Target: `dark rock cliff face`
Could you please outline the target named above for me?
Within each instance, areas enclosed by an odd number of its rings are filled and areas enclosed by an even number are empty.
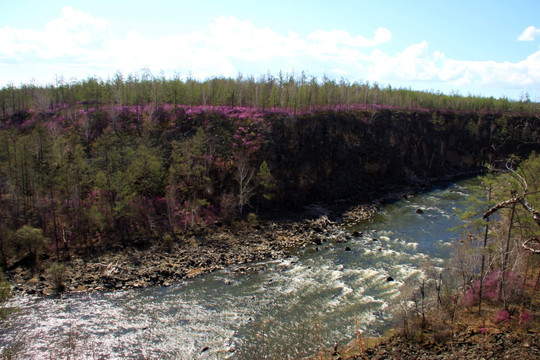
[[[382,110],[377,112],[325,112],[296,116],[280,116],[273,118],[271,140],[266,145],[265,154],[280,188],[280,199],[285,205],[295,207],[309,201],[326,201],[360,195],[370,196],[375,192],[391,188],[397,189],[422,182],[430,178],[478,170],[486,163],[493,163],[506,160],[510,154],[525,155],[538,148],[539,120],[529,117],[468,113],[448,113]]]

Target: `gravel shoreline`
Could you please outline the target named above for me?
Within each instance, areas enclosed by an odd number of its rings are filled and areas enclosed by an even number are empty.
[[[327,215],[329,211],[319,205],[305,208],[303,216],[308,219],[291,221],[259,221],[257,224],[219,228],[206,233],[184,235],[168,246],[161,244],[142,249],[128,247],[106,252],[99,249],[87,256],[72,254],[68,260],[60,261],[65,271],[63,278],[64,292],[89,292],[122,290],[152,286],[168,286],[179,281],[235,265],[240,265],[268,259],[286,258],[293,250],[313,244],[320,245],[330,238],[337,242],[345,242],[352,237],[344,228],[344,222],[330,220]],[[55,294],[54,281],[46,270],[34,275],[29,269],[19,267],[6,272],[15,293],[42,296]],[[350,225],[369,218],[377,211],[377,206],[372,204],[353,207],[342,216]],[[44,269],[53,263],[41,265]]]

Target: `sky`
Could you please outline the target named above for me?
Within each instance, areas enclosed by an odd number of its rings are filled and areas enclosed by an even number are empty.
[[[125,0],[62,1],[58,0],[19,0],[4,2],[0,7],[0,87],[25,83],[44,85],[96,77],[106,80],[114,77],[116,73],[139,75],[148,71],[157,76],[205,79],[218,76],[233,77],[285,73],[304,74],[321,79],[325,76],[333,79],[395,87],[465,95],[504,97],[518,100],[527,98],[540,103],[540,0],[373,0],[339,1],[274,0],[270,1],[236,0],[221,1]]]

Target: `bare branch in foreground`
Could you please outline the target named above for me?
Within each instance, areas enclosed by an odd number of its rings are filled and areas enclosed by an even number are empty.
[[[483,220],[490,216],[497,211],[501,209],[509,206],[516,203],[520,203],[531,215],[539,227],[540,225],[540,213],[526,200],[524,196],[519,196],[514,198],[507,200],[497,204],[483,214]]]

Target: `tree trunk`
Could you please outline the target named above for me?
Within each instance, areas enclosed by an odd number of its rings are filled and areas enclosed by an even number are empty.
[[[55,209],[53,192],[52,187],[50,188],[51,208],[53,220],[53,227],[55,243],[57,259],[59,262],[60,258],[59,255],[58,236],[56,218],[56,213]]]
[[[505,284],[507,272],[510,243],[511,237],[511,233],[513,225],[513,221],[515,213],[515,207],[516,203],[514,202],[512,206],[512,210],[511,214],[509,227],[505,251],[503,259],[502,277],[500,290],[499,294],[499,298],[502,298],[504,302],[504,306],[507,311],[508,304],[506,300],[507,300],[506,288]]]
[[[482,253],[481,272],[480,277],[479,300],[479,304],[478,311],[479,315],[481,315],[481,311],[483,291],[483,284],[485,268],[485,250],[487,246],[488,235],[489,227],[489,217],[486,218],[486,221],[483,244]],[[488,203],[490,202],[491,198],[491,186],[489,186],[488,189]]]

